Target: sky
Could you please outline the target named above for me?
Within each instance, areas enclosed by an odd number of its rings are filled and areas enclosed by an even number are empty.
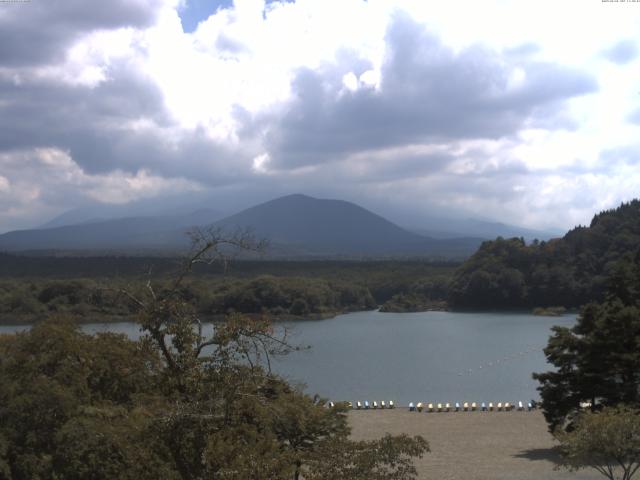
[[[145,201],[163,206],[175,199],[196,199],[224,212],[293,193],[354,201],[406,225],[434,215],[490,219],[532,228],[563,230],[589,222],[594,213],[640,196],[640,2],[607,2],[600,0],[495,0],[447,2],[399,0],[214,0],[112,0],[105,2],[32,0],[0,3],[0,231],[36,226],[69,209],[96,204],[123,206]]]

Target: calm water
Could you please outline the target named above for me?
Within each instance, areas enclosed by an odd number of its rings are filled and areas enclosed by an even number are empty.
[[[409,402],[524,401],[539,397],[530,373],[549,369],[542,351],[547,342],[552,325],[571,326],[575,321],[575,314],[552,318],[521,314],[430,312],[403,314],[372,312],[359,312],[319,321],[278,323],[288,330],[293,344],[313,346],[310,350],[297,351],[274,362],[274,369],[293,382],[306,384],[308,392],[336,400],[394,400],[398,406]],[[82,327],[89,333],[108,330],[125,333],[134,339],[141,334],[134,323],[90,324]],[[13,331],[26,327],[0,327],[0,332]]]

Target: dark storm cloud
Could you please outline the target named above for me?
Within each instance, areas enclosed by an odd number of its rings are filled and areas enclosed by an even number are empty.
[[[7,79],[0,80],[0,151],[15,151],[40,147],[54,147],[69,152],[74,161],[87,173],[107,173],[117,169],[133,172],[146,168],[160,175],[194,178],[198,180],[210,180],[213,184],[230,180],[236,176],[232,167],[223,168],[235,152],[213,141],[198,129],[181,133],[179,139],[171,142],[167,141],[162,129],[174,127],[172,118],[165,108],[162,94],[156,85],[124,64],[113,64],[107,75],[110,79],[93,88],[76,86],[45,80],[30,80],[19,85]],[[153,124],[153,128],[131,128],[131,122],[140,120]]]
[[[156,0],[147,1],[129,0],[90,1],[84,0],[46,1],[34,0],[29,2],[8,2],[0,5],[0,65],[7,67],[54,63],[63,59],[65,50],[82,35],[95,30],[125,27],[143,27],[151,24],[155,18],[160,2]]]
[[[160,92],[151,82],[133,73],[123,65],[111,68],[108,74],[112,79],[92,88],[75,86],[48,80],[31,80],[17,84],[8,79],[3,79],[0,83],[0,147],[4,150],[34,147],[55,147],[84,154],[77,159],[87,171],[98,172],[120,167],[123,160],[113,159],[101,165],[103,153],[113,147],[108,144],[113,140],[114,132],[124,127],[125,123],[135,119],[146,118],[165,126],[168,121]]]
[[[360,159],[352,159],[349,164],[343,165],[344,171],[333,168],[334,172],[342,176],[350,182],[356,181],[370,183],[385,182],[405,179],[408,177],[414,179],[426,176],[431,176],[443,171],[455,159],[453,155],[446,153],[430,153],[426,154],[414,153],[399,153],[393,155],[392,159],[386,158],[389,154],[383,157],[363,155]],[[398,169],[398,165],[402,165],[402,169]]]
[[[604,56],[609,60],[617,64],[622,65],[629,63],[637,57],[639,52],[635,41],[631,40],[622,40],[603,52]]]
[[[526,124],[551,123],[553,115],[561,113],[564,99],[596,91],[597,85],[593,78],[583,73],[552,64],[524,60],[506,66],[522,68],[526,75],[521,85],[509,89],[510,69],[505,67],[505,58],[479,47],[471,47],[455,53],[425,31],[423,26],[404,16],[397,16],[387,32],[387,56],[381,72],[382,77],[380,89],[361,88],[354,92],[346,90],[342,83],[342,76],[351,71],[357,76],[365,70],[361,64],[354,68],[344,62],[315,71],[301,70],[293,83],[294,100],[278,115],[261,119],[265,128],[265,143],[274,165],[281,167],[308,165],[335,159],[351,153],[406,144],[441,142],[466,139],[495,139],[514,134]]]

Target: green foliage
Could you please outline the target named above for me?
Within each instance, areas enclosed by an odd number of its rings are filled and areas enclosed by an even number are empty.
[[[183,280],[180,289],[182,299],[190,303],[198,314],[204,317],[223,316],[231,312],[299,318],[316,318],[352,311],[369,310],[394,298],[384,309],[393,311],[400,298],[410,299],[408,310],[425,310],[444,302],[453,265],[422,262],[388,261],[377,262],[238,262],[228,274],[214,274],[207,270]],[[0,280],[0,323],[31,323],[53,313],[76,315],[83,321],[120,321],[133,318],[137,305],[121,293],[124,289],[138,296],[144,294],[147,282],[151,279],[159,292],[171,289],[172,278],[163,273],[155,275],[131,275],[113,278],[90,277],[80,278],[7,278]],[[161,266],[168,259],[156,259]]]
[[[548,307],[544,308],[538,307],[533,310],[532,314],[539,316],[561,316],[566,313],[566,308],[562,307],[554,306],[556,307]]]
[[[626,272],[624,283],[615,278],[607,295],[607,300],[601,304],[591,303],[583,308],[576,324],[573,328],[555,327],[545,351],[548,361],[556,367],[555,371],[533,374],[539,382],[545,416],[552,430],[571,421],[579,410],[580,402],[590,403],[594,409],[600,406],[612,406],[620,403],[640,407],[640,256],[636,256],[635,261],[616,270]]]
[[[561,443],[560,450],[562,454],[563,466],[573,471],[585,468],[593,468],[610,480],[631,480],[640,468],[640,410],[622,406],[615,408],[606,408],[599,412],[585,412],[580,414],[575,423],[575,428],[570,432],[563,432],[557,435]]]
[[[411,459],[425,452],[424,441],[388,438],[368,443],[350,442],[344,406],[328,409],[322,400],[309,398],[259,366],[240,362],[251,343],[265,341],[272,334],[269,326],[238,317],[219,329],[209,345],[216,349],[208,355],[197,354],[197,343],[189,347],[186,337],[166,345],[171,361],[159,361],[163,350],[151,348],[154,338],[135,342],[118,335],[106,334],[91,336],[81,333],[73,324],[58,318],[35,326],[31,331],[1,337],[0,392],[0,478],[14,479],[53,478],[86,479],[226,478],[293,479],[297,473],[307,478],[413,478]],[[323,476],[329,467],[318,459],[329,453],[340,460],[340,472],[353,470],[353,476]],[[161,335],[192,336],[178,328],[169,328]],[[354,451],[354,458],[344,456],[346,451]]]
[[[305,474],[305,479],[312,480],[408,480],[417,478],[417,473],[412,461],[413,457],[422,457],[425,453],[430,451],[429,445],[422,437],[418,436],[411,438],[406,435],[392,436],[387,434],[383,439],[375,441],[346,442],[342,440],[333,441],[312,460],[312,470]]]
[[[106,447],[103,467],[105,472],[113,472],[118,467],[121,475],[99,477],[95,472],[90,476],[72,476],[70,469],[63,478],[129,478],[125,474],[137,461],[125,462],[132,455],[137,455],[136,444],[117,439],[115,418],[123,418],[124,422],[132,421],[131,411],[153,392],[160,363],[157,354],[144,343],[133,342],[120,335],[109,334],[93,337],[80,333],[76,326],[63,318],[53,318],[49,321],[36,325],[30,332],[1,337],[0,342],[0,409],[0,439],[4,439],[4,463],[10,474],[3,477],[17,479],[50,478],[63,467],[68,468],[72,458],[81,463],[85,457],[78,455],[78,448],[92,443]],[[122,457],[107,448],[109,442],[115,442],[114,450],[120,444]],[[95,428],[89,433],[86,427],[89,422]],[[97,411],[105,412],[99,419],[96,415]],[[140,478],[154,478],[150,473]]]
[[[380,310],[384,312],[414,312],[432,310],[445,310],[447,306],[446,301],[449,287],[450,277],[441,275],[437,276],[435,276],[420,279],[410,285],[407,292],[401,292],[394,295],[382,305]]]
[[[235,239],[212,238],[197,247],[184,272],[174,280],[135,289],[112,289],[134,309],[145,335],[137,342],[115,334],[86,335],[65,317],[53,317],[25,332],[0,337],[0,478],[11,480],[52,479],[193,479],[210,478],[270,480],[289,479],[414,479],[416,473],[411,461],[429,450],[423,438],[388,437],[372,442],[351,442],[344,404],[328,409],[323,400],[309,397],[269,371],[269,357],[288,352],[291,348],[265,318],[254,319],[235,313],[216,326],[211,336],[205,336],[198,315],[198,295],[185,278],[192,265],[208,259],[207,254],[228,241],[249,248],[245,238]],[[303,301],[312,309],[329,301],[361,300],[359,289],[332,290],[317,282],[301,287],[259,277],[252,285],[250,293],[272,306]],[[85,284],[78,282],[68,285],[53,284],[39,291],[48,302],[62,298],[73,303],[83,297]]]
[[[578,307],[590,301],[603,301],[608,286],[607,281],[621,265],[620,261],[637,250],[640,240],[640,200],[634,200],[613,210],[602,212],[594,217],[589,227],[578,227],[568,232],[563,238],[526,245],[523,239],[501,239],[483,243],[479,250],[458,269],[451,284],[449,299],[451,305],[457,308],[526,308],[555,306]]]
[[[217,296],[213,298],[208,309],[210,313],[220,314],[231,311],[236,311],[244,313],[269,313],[299,315],[344,312],[352,310],[365,310],[375,308],[376,303],[367,288],[357,285],[350,285],[340,282],[300,277],[286,277],[260,276],[248,281],[237,281],[227,285],[225,289]]]

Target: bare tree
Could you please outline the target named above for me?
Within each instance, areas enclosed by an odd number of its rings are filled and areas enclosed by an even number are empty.
[[[212,334],[205,335],[202,321],[193,305],[184,299],[184,282],[198,264],[221,263],[226,271],[229,261],[240,253],[246,252],[263,253],[267,246],[266,240],[257,240],[249,230],[239,230],[229,233],[219,228],[196,228],[189,232],[191,247],[183,262],[180,270],[168,287],[161,290],[155,288],[151,279],[146,282],[146,295],[136,295],[126,289],[119,291],[137,306],[138,320],[143,330],[160,351],[169,370],[177,381],[179,391],[188,391],[188,385],[200,371],[198,367],[205,363],[212,365],[231,364],[239,360],[256,372],[258,365],[266,367],[266,372],[271,373],[270,356],[288,353],[291,348],[287,341],[287,333],[284,329],[277,335],[268,318],[250,319],[240,315],[229,316],[226,321],[216,326]]]

